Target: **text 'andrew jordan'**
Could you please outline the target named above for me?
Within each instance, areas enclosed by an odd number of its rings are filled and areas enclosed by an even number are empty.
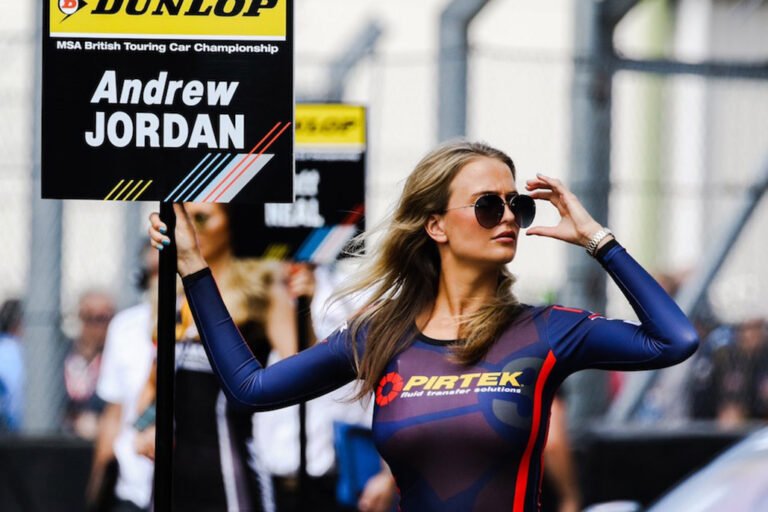
[[[243,114],[221,114],[197,113],[192,120],[177,112],[134,112],[118,111],[112,112],[96,111],[94,129],[85,133],[85,140],[89,146],[98,147],[108,144],[121,148],[131,145],[135,147],[165,148],[196,147],[242,149],[244,145],[245,119]],[[229,106],[237,90],[239,81],[168,80],[168,72],[162,71],[157,78],[146,81],[139,79],[125,79],[119,84],[116,71],[106,70],[91,97],[90,103],[96,105],[140,105],[156,107],[182,105],[188,107],[224,107]]]

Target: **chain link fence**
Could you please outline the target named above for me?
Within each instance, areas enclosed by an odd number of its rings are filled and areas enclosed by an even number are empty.
[[[671,76],[662,77],[622,71],[615,76],[613,91],[612,165],[610,224],[621,240],[649,270],[682,279],[696,267],[745,195],[768,156],[768,81]],[[520,30],[512,3],[494,4],[494,17],[482,16],[473,28],[470,62],[468,135],[506,149],[516,162],[519,182],[541,172],[568,180],[570,140],[573,136],[570,105],[574,54],[566,47],[521,48],[503,44],[504,34],[487,36],[484,28],[499,26],[499,17],[508,17],[511,31]],[[344,100],[369,106],[368,223],[373,225],[387,214],[409,170],[436,141],[436,48],[419,42],[409,51],[401,41],[410,36],[396,30],[389,19],[381,48],[357,67],[349,80]],[[34,37],[30,31],[0,34],[0,152],[0,213],[4,251],[0,268],[0,300],[25,296],[30,255],[31,179],[32,162]],[[76,319],[78,295],[89,288],[108,289],[120,307],[137,300],[131,282],[146,216],[156,205],[129,206],[91,201],[70,201],[63,205],[61,255],[61,315],[54,320],[63,333],[57,346],[66,351],[79,326]],[[762,259],[768,244],[763,234],[768,218],[768,205],[763,201],[731,250],[729,258],[707,295],[716,322],[735,323],[755,315],[765,318],[768,299],[768,272]],[[525,239],[512,269],[519,277],[517,292],[525,302],[540,302],[556,296],[566,278],[563,244],[541,239]],[[330,59],[330,52],[314,53],[299,45],[297,55],[296,78],[298,96],[318,96]],[[440,2],[426,2],[424,7],[412,7],[427,25],[424,38],[433,34]],[[618,291],[610,285],[608,314],[625,317],[632,315]],[[52,394],[63,397],[60,376],[28,374],[26,378],[44,382]],[[551,224],[557,221],[554,209],[543,207],[538,222]],[[59,352],[32,355],[51,358],[53,366],[63,356]],[[768,56],[768,39],[754,41]],[[343,8],[343,2],[329,2],[325,9]],[[768,6],[756,7],[763,19]],[[299,29],[309,23],[299,19]],[[302,17],[300,2],[296,17]]]

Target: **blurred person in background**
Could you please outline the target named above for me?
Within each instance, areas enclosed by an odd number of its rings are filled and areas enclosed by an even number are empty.
[[[334,439],[334,422],[371,427],[372,402],[350,402],[348,398],[354,393],[354,384],[350,383],[335,391],[310,401],[306,404],[307,462],[308,483],[303,503],[311,503],[313,512],[337,512],[343,510],[336,497],[337,478]],[[259,413],[256,428],[258,445],[273,479],[277,512],[301,512],[302,499],[299,495],[298,475],[299,463],[299,416],[298,405],[287,408]],[[307,264],[293,264],[291,272],[292,278],[289,284],[289,291],[294,298],[302,294],[311,300],[313,327],[318,339],[327,336],[356,309],[350,300],[342,300],[332,303],[328,300],[349,276],[340,271],[336,265],[311,266]],[[383,464],[381,472],[367,481],[355,509],[364,512],[386,512],[392,510],[396,493],[396,485],[388,468]],[[281,359],[273,350],[269,361],[272,365]]]
[[[723,323],[713,327],[702,340],[701,347],[693,359],[688,385],[689,389],[690,414],[693,419],[715,420],[718,415],[719,390],[717,388],[719,384],[715,380],[714,376],[715,362],[715,355],[724,347],[734,342],[738,325]]]
[[[550,406],[560,384],[570,374],[587,368],[636,370],[666,367],[687,359],[696,349],[699,341],[692,325],[664,290],[588,212],[561,181],[540,174],[525,183],[530,196],[517,193],[514,162],[502,152],[479,142],[452,141],[429,152],[410,173],[392,218],[369,262],[347,293],[371,291],[365,306],[325,341],[265,369],[247,349],[219,295],[215,281],[196,244],[190,219],[182,206],[175,204],[177,263],[202,341],[231,401],[256,411],[286,406],[327,393],[357,378],[361,380],[358,398],[376,392],[373,433],[378,448],[392,470],[399,487],[402,511],[493,509],[536,511]],[[506,265],[515,257],[519,232],[532,224],[535,198],[552,204],[561,216],[557,226],[532,226],[526,234],[548,237],[584,247],[610,274],[640,318],[640,324],[610,319],[580,309],[560,306],[533,307],[519,304],[511,290],[514,279]],[[170,242],[158,214],[151,214],[150,236],[157,245]]]
[[[175,416],[173,498],[175,506],[184,511],[259,510],[274,510],[271,480],[253,440],[253,412],[229,405],[219,382],[212,370],[197,332],[188,303],[181,296],[177,316],[176,339]],[[284,358],[296,352],[298,342],[295,302],[288,289],[290,276],[282,262],[234,258],[230,227],[230,208],[223,204],[196,203],[187,205],[200,249],[210,262],[210,268],[217,277],[221,292],[250,351],[264,365],[272,349]],[[154,457],[155,428],[150,426],[137,437],[136,448],[145,456]],[[155,397],[155,370],[153,370],[142,397],[143,404],[151,404]],[[295,294],[311,294],[295,287]]]
[[[22,305],[19,299],[7,299],[0,307],[0,432],[17,432],[22,424],[23,403],[24,369],[23,353],[20,336],[22,316]]]
[[[136,432],[134,424],[138,417],[137,404],[148,378],[155,356],[155,350],[152,338],[156,323],[152,297],[157,294],[158,253],[147,243],[142,252],[142,267],[138,274],[137,285],[145,294],[141,303],[118,313],[109,324],[96,392],[105,405],[99,420],[99,430],[94,447],[94,454],[91,472],[86,491],[86,502],[89,510],[96,512],[137,512],[149,510],[152,490],[153,462],[137,453],[134,447]]]
[[[646,422],[664,419],[668,420],[675,419],[681,420],[685,418],[712,419],[716,417],[715,402],[711,376],[714,352],[721,346],[723,330],[707,296],[703,296],[700,300],[695,313],[690,319],[701,341],[699,348],[690,361],[689,372],[683,385],[683,397],[680,396],[680,383],[672,373],[662,373],[645,393],[637,415],[638,419]],[[693,274],[693,270],[687,269],[674,272],[654,272],[654,278],[671,297],[678,297]],[[612,371],[612,383],[619,381],[616,391],[620,391],[621,385],[625,375]]]
[[[768,332],[766,320],[762,318],[751,318],[737,325],[733,342],[718,349],[714,354],[712,376],[713,389],[716,399],[717,423],[723,427],[739,427],[751,420],[768,420]]]
[[[543,502],[544,511],[551,510],[559,512],[578,512],[582,509],[581,504],[581,491],[568,430],[566,399],[557,394],[552,403],[547,442],[544,448],[544,469],[547,480],[553,489],[556,503],[547,508],[547,504]]]
[[[64,422],[64,430],[79,437],[91,440],[95,438],[98,430],[98,420],[104,404],[96,393],[96,387],[101,367],[101,359],[109,324],[115,312],[115,306],[112,296],[106,292],[98,290],[89,290],[82,294],[78,302],[78,319],[80,323],[79,333],[71,343],[71,346],[63,362],[63,371],[66,399]]]

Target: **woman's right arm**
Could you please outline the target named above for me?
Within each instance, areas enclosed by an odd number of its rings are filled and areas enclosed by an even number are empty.
[[[174,204],[176,219],[175,238],[178,258],[177,267],[183,281],[187,297],[200,337],[212,366],[230,402],[257,411],[284,407],[325,394],[351,381],[356,377],[352,345],[347,330],[340,330],[328,337],[326,341],[265,369],[257,361],[240,334],[226,308],[210,271],[200,253],[191,221],[182,205]],[[151,226],[149,232],[153,245],[159,249],[171,243],[157,212],[150,216]]]
[[[205,268],[183,278],[186,295],[202,341],[213,368],[222,383],[222,387],[231,402],[255,411],[281,408],[325,394],[353,380],[356,376],[351,341],[346,330],[337,331],[324,342],[266,368],[262,368],[245,343],[226,309],[209,269]]]

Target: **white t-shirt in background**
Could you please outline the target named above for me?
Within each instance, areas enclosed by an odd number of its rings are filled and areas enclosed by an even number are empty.
[[[333,425],[335,421],[362,425],[370,427],[372,419],[372,402],[348,401],[356,392],[356,383],[352,382],[330,393],[307,402],[307,473],[315,477],[327,475],[335,467],[335,451],[333,441]],[[299,465],[299,418],[298,405],[286,408],[255,414],[255,433],[256,445],[269,471],[277,476],[295,476]],[[331,267],[321,266],[315,269],[316,291],[311,307],[317,340],[321,340],[343,324],[354,311],[354,304],[335,303],[328,309],[325,304],[328,298],[342,284],[344,276]],[[274,350],[270,355],[269,364],[277,362],[279,358]]]
[[[115,492],[118,498],[132,502],[143,508],[149,507],[152,492],[153,462],[135,451],[134,442],[136,431],[133,425],[138,416],[136,405],[142,391],[147,382],[155,356],[155,349],[152,341],[151,310],[149,304],[139,304],[117,314],[110,323],[105,344],[100,375],[97,385],[97,394],[108,403],[122,405],[122,418],[120,431],[115,441],[114,451],[119,467],[119,472]]]

